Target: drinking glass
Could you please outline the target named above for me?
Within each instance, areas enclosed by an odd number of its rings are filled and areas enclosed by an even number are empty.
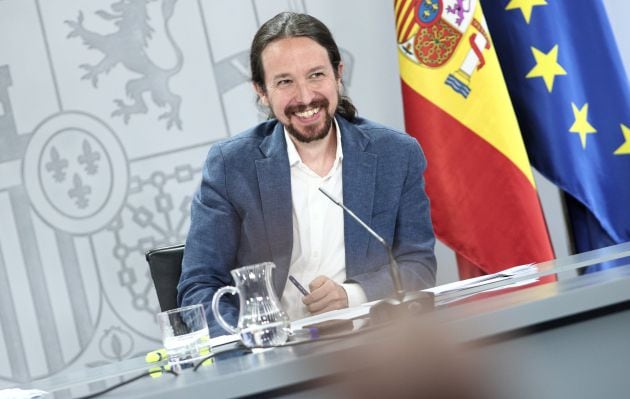
[[[209,332],[202,303],[188,306],[158,313],[157,317],[161,331],[163,344],[168,356],[168,360],[171,365],[191,362],[203,358],[209,354]]]

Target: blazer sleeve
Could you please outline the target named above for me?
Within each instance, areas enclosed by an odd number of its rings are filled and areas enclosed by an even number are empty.
[[[405,146],[406,154],[406,173],[401,191],[399,205],[396,217],[393,238],[391,243],[394,256],[400,268],[402,283],[405,290],[414,291],[434,286],[436,277],[436,260],[434,252],[435,238],[431,220],[429,199],[425,191],[425,182],[423,174],[426,167],[426,159],[417,141],[409,136],[409,144]],[[392,296],[394,287],[389,270],[389,265],[385,264],[371,271],[351,277],[350,282],[358,282],[364,290],[369,301]]]
[[[180,280],[178,287],[178,303],[182,306],[200,303],[204,305],[211,336],[223,335],[227,333],[217,324],[211,308],[212,297],[219,288],[233,283],[230,273],[236,262],[241,218],[230,202],[225,164],[220,145],[216,143],[210,150],[204,166],[200,188],[194,195],[191,207],[191,226],[186,240]],[[238,304],[235,297],[224,295],[220,304],[221,314],[226,321],[235,326],[238,319]]]

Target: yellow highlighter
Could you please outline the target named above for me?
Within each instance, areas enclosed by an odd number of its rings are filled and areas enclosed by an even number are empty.
[[[145,363],[156,363],[167,359],[167,354],[165,349],[161,348],[147,353],[145,357]],[[163,372],[170,369],[170,365],[166,364],[162,366],[151,367],[148,370],[152,378],[157,378],[161,376]]]
[[[165,348],[161,348],[147,353],[145,357],[145,362],[148,363],[155,363],[167,359],[167,354]]]
[[[145,357],[145,363],[157,363],[168,359],[167,351],[163,348],[161,348],[147,353]],[[171,369],[170,365],[166,364],[165,365],[153,367],[148,370],[153,378],[161,376],[163,370],[169,370]],[[208,357],[211,353],[211,348],[209,342],[209,337],[203,341],[205,341],[206,346],[200,349],[199,354],[203,357]],[[207,366],[214,363],[214,358],[209,358],[203,362],[202,366]]]
[[[211,353],[210,338],[208,337],[203,337],[202,340],[203,344],[205,344],[205,346],[199,352],[201,356],[206,357],[210,355]],[[205,360],[202,364],[202,366],[207,366],[214,363],[214,358],[210,358]]]

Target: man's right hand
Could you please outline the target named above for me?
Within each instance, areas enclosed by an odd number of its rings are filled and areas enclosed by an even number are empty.
[[[302,298],[302,301],[307,307],[311,314],[317,314],[348,307],[348,297],[346,291],[342,286],[326,276],[319,276],[309,283],[310,294]]]

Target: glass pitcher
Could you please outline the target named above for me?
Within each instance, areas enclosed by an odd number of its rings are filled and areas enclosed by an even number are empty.
[[[228,286],[220,288],[215,294],[212,301],[212,311],[219,325],[234,335],[239,333],[243,342],[247,347],[260,346],[271,346],[283,344],[288,339],[290,322],[287,314],[281,309],[279,301],[273,289],[271,276],[275,263],[266,262],[242,267],[231,271],[235,286]],[[238,327],[231,326],[224,320],[219,311],[220,297],[226,293],[238,294],[240,306]]]

